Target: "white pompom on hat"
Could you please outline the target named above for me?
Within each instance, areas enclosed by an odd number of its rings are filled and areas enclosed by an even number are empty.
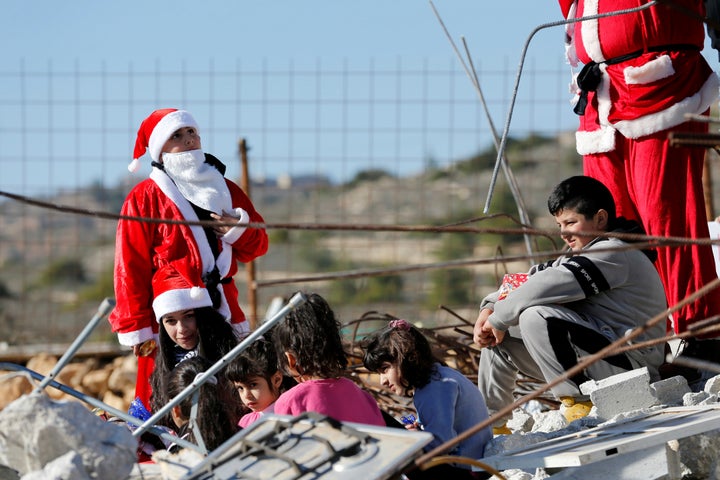
[[[133,155],[133,159],[127,168],[132,172],[136,171],[139,166],[139,158],[148,152],[154,161],[159,161],[162,149],[164,145],[174,132],[183,127],[192,127],[199,131],[197,123],[189,112],[172,108],[160,109],[153,112],[142,122],[138,131]]]
[[[196,269],[188,268],[187,263],[179,261],[161,267],[153,276],[152,284],[154,299],[152,305],[157,320],[159,323],[163,316],[173,312],[212,306],[212,301],[209,293]]]

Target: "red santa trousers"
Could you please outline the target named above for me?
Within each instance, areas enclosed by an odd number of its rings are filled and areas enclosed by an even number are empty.
[[[688,122],[676,127],[636,139],[629,139],[616,132],[615,151],[584,156],[584,173],[601,181],[609,188],[616,201],[618,215],[640,221],[649,235],[694,238],[709,238],[703,193],[702,176],[705,150],[697,147],[671,147],[667,138],[670,131],[707,132],[707,124]],[[669,306],[673,306],[717,277],[713,254],[710,246],[685,245],[658,248],[657,268],[664,285]],[[720,289],[715,289],[672,314],[672,325],[676,333],[683,333],[690,324],[720,312]]]

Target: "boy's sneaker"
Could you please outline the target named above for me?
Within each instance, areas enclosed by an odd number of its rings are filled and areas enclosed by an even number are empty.
[[[572,397],[561,397],[561,410],[568,424],[574,421],[588,416],[593,406],[592,402],[590,400],[580,401]]]

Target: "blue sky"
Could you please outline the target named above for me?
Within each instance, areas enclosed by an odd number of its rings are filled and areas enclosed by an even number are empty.
[[[74,0],[70,2],[5,0],[0,18],[0,41],[3,57],[0,73],[0,190],[29,193],[83,185],[100,178],[107,182],[127,177],[126,168],[138,123],[153,108],[173,106],[190,109],[201,124],[249,132],[256,152],[266,160],[252,172],[270,177],[283,173],[331,173],[344,181],[365,163],[337,170],[335,159],[358,151],[351,139],[334,140],[324,129],[343,120],[327,113],[307,136],[297,132],[321,116],[316,112],[302,112],[299,103],[277,113],[278,120],[244,103],[245,118],[267,115],[264,124],[294,131],[286,137],[264,135],[253,125],[226,118],[199,105],[175,105],[179,86],[169,83],[158,87],[149,82],[134,89],[135,97],[115,113],[95,114],[89,106],[82,111],[62,103],[97,86],[81,87],[56,75],[50,77],[42,72],[94,68],[152,70],[154,65],[203,70],[209,65],[263,65],[265,61],[274,68],[322,63],[330,67],[346,62],[364,69],[370,59],[381,68],[391,68],[402,58],[403,65],[420,65],[422,61],[463,72],[427,0],[292,0],[127,1]],[[515,71],[528,35],[538,25],[562,19],[556,1],[435,0],[435,6],[457,44],[464,35],[478,69]],[[527,131],[539,127],[571,130],[577,122],[566,101],[569,76],[556,71],[563,58],[562,29],[556,27],[540,31],[531,41],[525,64],[556,69],[554,74],[531,84],[523,78],[520,94],[545,101],[545,105],[516,107],[511,128]],[[369,152],[358,155],[363,158],[414,158],[414,162],[398,161],[393,173],[404,174],[423,168],[423,158],[437,158],[441,164],[466,156],[492,143],[486,127],[483,134],[459,132],[441,139],[427,137],[406,142],[381,135],[399,124],[399,109],[378,115],[372,126]],[[497,129],[503,129],[515,76],[480,78]],[[203,147],[225,159],[234,154],[235,137],[214,132],[203,138]],[[462,72],[453,88],[473,101],[476,95]],[[468,131],[485,121],[460,118],[447,120],[448,129],[465,126]],[[343,112],[351,126],[368,114],[359,110]],[[17,79],[19,70],[39,73],[23,87]],[[245,90],[258,97],[263,92],[248,77]],[[403,123],[414,114],[412,105],[402,112]],[[430,120],[443,127],[444,117],[430,114]],[[713,51],[706,54],[717,71],[717,54]],[[99,122],[107,122],[103,134],[92,129]],[[312,95],[314,85],[308,84],[308,92],[296,95]],[[284,95],[288,87],[282,84],[276,88]],[[290,114],[300,117],[305,117],[284,121]],[[368,143],[367,134],[356,142]],[[409,92],[417,86],[402,85]],[[21,106],[17,98],[27,98]]]
[[[144,1],[130,0],[121,2],[81,0],[67,2],[8,0],[3,3],[1,38],[5,58],[100,58],[124,60],[154,59],[158,57],[182,59],[231,56],[292,58],[305,57],[431,56],[446,55],[451,51],[427,0],[369,0],[355,1],[333,0],[274,0]],[[555,3],[535,0],[522,0],[499,2],[483,0],[438,0],[434,3],[450,31],[458,36],[465,35],[479,57],[490,56],[519,55],[519,49],[530,30],[538,24],[559,19],[559,9]],[[558,29],[538,40],[547,48],[552,46],[559,56],[562,52]]]

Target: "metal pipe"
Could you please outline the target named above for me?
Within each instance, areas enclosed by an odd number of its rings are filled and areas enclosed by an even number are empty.
[[[61,370],[71,359],[80,347],[89,336],[97,325],[104,317],[108,315],[115,305],[115,300],[110,298],[105,298],[101,303],[96,313],[88,323],[80,334],[65,352],[51,371],[39,384],[32,393],[37,394],[41,392],[55,377]]]
[[[465,63],[454,41],[450,35],[432,0],[430,0],[430,5],[457,57],[466,74],[469,78],[477,94],[485,113],[492,136],[493,142],[497,152],[499,150],[500,140],[479,82],[479,79],[469,52],[466,41],[462,38],[463,44],[469,64],[469,68]],[[520,221],[524,224],[529,226],[531,224],[525,203],[522,197],[520,189],[515,177],[511,170],[506,158],[503,153],[502,167],[512,194],[516,204]],[[523,233],[524,239],[529,256],[533,256],[533,248],[529,233]]]

